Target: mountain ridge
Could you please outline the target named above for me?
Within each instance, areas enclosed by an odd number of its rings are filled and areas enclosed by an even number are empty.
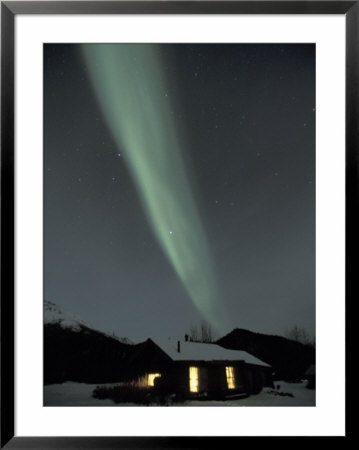
[[[126,338],[121,338],[101,332],[92,327],[72,314],[67,312],[54,303],[46,301],[44,305],[44,385],[69,381],[88,383],[105,383],[122,381],[125,373],[125,361],[135,346]]]
[[[235,329],[215,342],[225,348],[236,350],[244,350],[272,366],[274,371],[274,379],[298,380],[303,376],[305,371],[311,364],[315,364],[315,351],[314,347],[291,340],[282,336],[259,333],[237,328]]]

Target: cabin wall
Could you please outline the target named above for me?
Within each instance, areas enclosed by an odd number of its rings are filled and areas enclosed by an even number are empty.
[[[174,366],[171,370],[167,372],[170,387],[176,392],[185,394],[189,392],[189,367],[185,366]]]
[[[249,365],[245,365],[244,376],[245,389],[248,394],[257,394],[261,391],[263,387],[267,386],[269,387],[273,387],[273,385],[270,368],[263,367],[259,366]]]
[[[225,371],[224,367],[220,366],[213,366],[208,368],[208,370],[207,383],[205,387],[207,392],[211,392],[222,391],[226,389],[226,384]]]
[[[264,367],[245,364],[241,362],[232,362],[230,361],[221,363],[213,362],[193,362],[188,361],[166,362],[159,358],[151,358],[146,361],[148,367],[145,373],[158,373],[162,376],[156,379],[155,384],[157,388],[161,388],[164,392],[180,394],[187,398],[203,397],[204,394],[211,398],[223,399],[227,396],[243,393],[250,394],[258,394],[264,386],[268,386],[268,375],[270,378],[270,370]],[[198,393],[190,392],[190,367],[197,367],[199,371],[198,388]],[[229,390],[226,375],[226,367],[234,367],[234,372],[235,388]]]
[[[140,375],[144,375],[150,373],[162,373],[172,366],[172,362],[163,352],[159,352],[157,348],[150,343],[146,342],[137,352],[134,357],[129,359],[128,364],[128,378],[133,379]]]
[[[165,376],[171,379],[170,385],[174,391],[193,397],[206,393],[210,396],[213,397],[223,398],[223,395],[246,392],[245,368],[241,365],[236,365],[232,364],[231,367],[234,367],[235,382],[236,386],[235,389],[228,389],[226,374],[226,365],[216,364],[210,364],[206,365],[202,363],[202,364],[185,365],[181,364],[175,365]],[[199,374],[198,393],[190,393],[189,373],[189,369],[191,366],[199,368]]]

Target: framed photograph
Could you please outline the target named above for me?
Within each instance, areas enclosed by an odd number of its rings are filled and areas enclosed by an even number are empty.
[[[28,2],[1,2],[2,113],[1,118],[1,231],[1,448],[203,448],[225,438],[264,437],[348,437],[346,422],[346,311],[354,283],[352,256],[357,243],[358,167],[358,1],[292,1]]]

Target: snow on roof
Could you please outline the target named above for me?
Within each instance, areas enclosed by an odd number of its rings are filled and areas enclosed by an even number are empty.
[[[210,343],[203,343],[187,341],[180,341],[180,352],[178,352],[178,341],[170,339],[166,341],[153,340],[168,356],[175,361],[193,360],[202,361],[221,361],[232,360],[243,361],[249,364],[259,365],[261,366],[270,367],[269,365],[250,354],[244,351],[226,349],[216,344]]]

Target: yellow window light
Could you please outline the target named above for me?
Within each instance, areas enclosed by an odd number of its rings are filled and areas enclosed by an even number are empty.
[[[189,370],[189,376],[190,392],[198,392],[199,380],[199,374],[198,367],[190,367]]]
[[[228,389],[235,389],[235,384],[234,367],[228,366],[226,368],[226,373],[227,385]]]
[[[147,385],[150,386],[154,386],[155,377],[156,378],[161,377],[161,374],[159,373],[150,373],[152,374],[148,374],[147,379]]]

